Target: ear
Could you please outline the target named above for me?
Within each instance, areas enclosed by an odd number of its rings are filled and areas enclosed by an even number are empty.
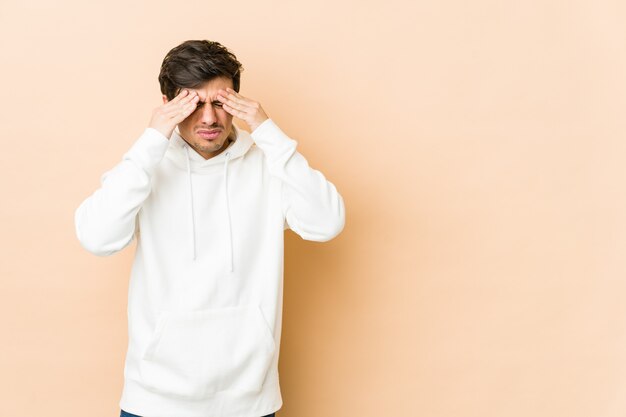
[[[166,95],[162,95],[163,102],[164,104],[168,102],[167,96]]]

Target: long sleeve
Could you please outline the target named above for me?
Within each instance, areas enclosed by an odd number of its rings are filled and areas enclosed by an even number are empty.
[[[147,128],[124,155],[121,162],[101,176],[101,187],[83,201],[76,210],[74,215],[76,235],[82,246],[91,253],[101,256],[108,256],[126,247],[133,239],[136,229],[136,216],[151,190],[151,178],[156,167],[163,157],[169,145],[169,140],[157,130],[152,128]]]
[[[290,229],[306,240],[325,242],[335,237],[344,229],[345,219],[345,209],[343,199],[333,184],[327,180],[322,173],[311,168],[305,158],[296,150],[297,142],[286,135],[275,123],[272,119],[267,119],[252,132],[251,136],[264,153],[268,162],[270,174],[280,179],[282,186],[282,206],[286,221]]]

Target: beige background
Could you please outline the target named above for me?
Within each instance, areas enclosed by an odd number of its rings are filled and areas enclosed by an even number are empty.
[[[215,39],[230,48],[244,64],[241,93],[259,101],[281,128],[299,142],[299,151],[337,186],[346,201],[347,221],[343,234],[327,244],[307,242],[287,231],[284,321],[280,368],[284,402],[278,417],[477,416],[532,416],[605,417],[626,415],[626,197],[625,193],[626,7],[621,1],[368,1],[112,2],[3,0],[0,4],[0,48],[2,55],[0,186],[1,195],[0,416],[117,417],[126,342],[126,296],[134,244],[112,257],[98,258],[81,248],[74,234],[73,213],[78,204],[98,187],[100,175],[115,164],[147,125],[153,107],[159,105],[158,71],[165,52],[186,39]]]

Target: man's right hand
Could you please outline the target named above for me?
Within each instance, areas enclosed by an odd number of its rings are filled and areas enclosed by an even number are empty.
[[[196,92],[183,89],[176,97],[153,110],[152,117],[150,121],[149,127],[156,129],[163,134],[166,138],[170,138],[176,126],[190,115],[195,109],[199,98]]]

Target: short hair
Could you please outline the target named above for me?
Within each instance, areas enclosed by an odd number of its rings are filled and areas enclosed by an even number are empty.
[[[161,90],[168,100],[172,100],[182,88],[195,88],[212,79],[220,77],[232,78],[233,88],[238,93],[240,88],[240,75],[243,67],[234,54],[218,42],[206,40],[187,40],[169,51],[163,60],[158,78]]]

